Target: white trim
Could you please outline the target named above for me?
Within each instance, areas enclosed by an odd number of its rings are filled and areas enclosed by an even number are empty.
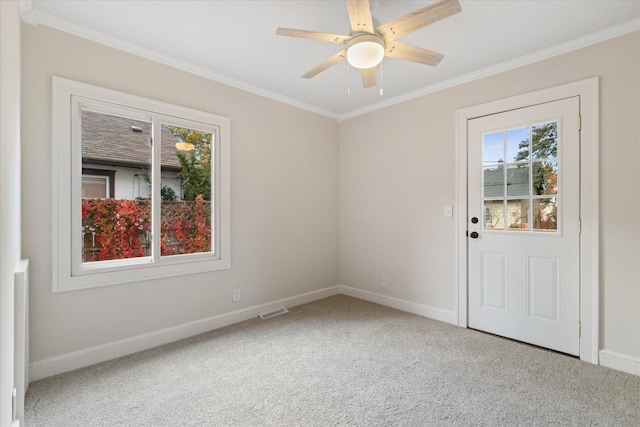
[[[606,350],[600,350],[600,363],[602,366],[640,376],[640,358],[635,358],[630,356],[624,355]]]
[[[105,344],[61,355],[35,362],[30,365],[30,381],[34,381],[55,375],[131,354],[190,337],[233,324],[258,317],[260,314],[278,309],[284,306],[291,307],[311,302],[339,294],[339,286],[333,286],[327,288],[241,309],[144,334]]]
[[[417,303],[376,293],[355,288],[343,285],[339,285],[340,293],[349,296],[386,306],[432,319],[455,325],[457,324],[455,311],[449,311]]]
[[[17,393],[15,405],[16,409],[16,420],[24,420],[24,410],[25,396],[28,388],[29,380],[29,311],[29,259],[21,259],[14,274],[14,316],[15,320],[14,339],[14,352],[15,356],[14,365],[14,385]]]
[[[33,8],[32,0],[18,0],[18,4],[20,12],[21,20],[25,23],[35,26],[37,26],[38,22],[38,10]]]
[[[542,50],[440,82],[376,103],[341,114],[290,98],[274,92],[212,71],[192,63],[174,58],[157,52],[74,24],[33,7],[31,0],[19,0],[22,21],[34,26],[41,24],[65,32],[148,59],[236,88],[324,116],[336,119],[338,122],[397,104],[462,84],[467,83],[576,50],[626,34],[640,29],[640,21],[635,19]]]
[[[338,120],[341,121],[408,101],[419,97],[478,80],[560,55],[639,30],[640,30],[640,20],[634,19],[618,25],[551,47],[478,70],[410,92],[339,115]]]
[[[129,53],[144,58],[188,72],[195,75],[258,95],[327,117],[337,119],[338,114],[285,96],[280,94],[236,79],[225,75],[214,72],[206,68],[161,53],[117,38],[105,35],[87,28],[82,27],[38,9],[33,9],[22,14],[23,22],[36,26],[40,24]]]
[[[581,195],[580,208],[582,221],[580,273],[581,277],[580,298],[580,317],[582,325],[582,336],[580,342],[580,359],[598,364],[599,336],[599,171],[598,163],[599,141],[599,124],[598,77],[588,79],[455,111],[456,113],[456,199],[459,205],[456,230],[457,260],[457,325],[467,328],[467,286],[468,280],[467,261],[467,159],[467,121],[473,118],[575,96],[580,96],[580,113],[582,117],[581,146]]]

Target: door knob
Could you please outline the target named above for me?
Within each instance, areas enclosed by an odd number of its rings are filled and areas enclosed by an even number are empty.
[[[476,232],[474,231],[469,234],[470,237],[475,239],[479,237],[479,234]]]

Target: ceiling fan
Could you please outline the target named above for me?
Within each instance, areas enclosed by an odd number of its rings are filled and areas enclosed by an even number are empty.
[[[376,86],[377,80],[376,67],[385,56],[411,61],[431,66],[435,66],[443,59],[444,55],[436,52],[399,42],[395,39],[455,14],[462,10],[458,0],[442,0],[397,19],[374,28],[370,9],[369,0],[346,0],[351,27],[350,36],[286,28],[278,28],[275,34],[287,36],[318,40],[347,45],[347,47],[330,58],[304,74],[302,78],[311,78],[346,58],[349,64],[360,70],[364,88]]]

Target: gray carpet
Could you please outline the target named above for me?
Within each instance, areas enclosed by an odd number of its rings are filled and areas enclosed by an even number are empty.
[[[640,377],[585,363],[569,357],[341,295],[290,309],[290,313],[267,320],[251,320],[168,345],[32,383],[26,398],[26,421],[28,426],[321,426],[344,425],[369,426],[422,426],[427,425],[502,426],[640,426]]]

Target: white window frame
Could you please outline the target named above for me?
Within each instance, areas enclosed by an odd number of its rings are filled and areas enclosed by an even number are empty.
[[[53,91],[52,120],[53,216],[53,293],[212,271],[230,268],[230,122],[229,118],[73,81],[54,76],[52,81]],[[212,180],[212,252],[167,256],[160,257],[160,238],[153,238],[153,256],[128,259],[81,263],[81,196],[82,170],[80,108],[88,108],[103,112],[111,110],[118,115],[125,112],[133,118],[149,119],[156,124],[153,131],[159,135],[154,140],[152,170],[152,218],[159,218],[161,178],[159,158],[160,148],[159,123],[195,128],[214,133]],[[159,225],[154,225],[154,235],[159,237]]]

